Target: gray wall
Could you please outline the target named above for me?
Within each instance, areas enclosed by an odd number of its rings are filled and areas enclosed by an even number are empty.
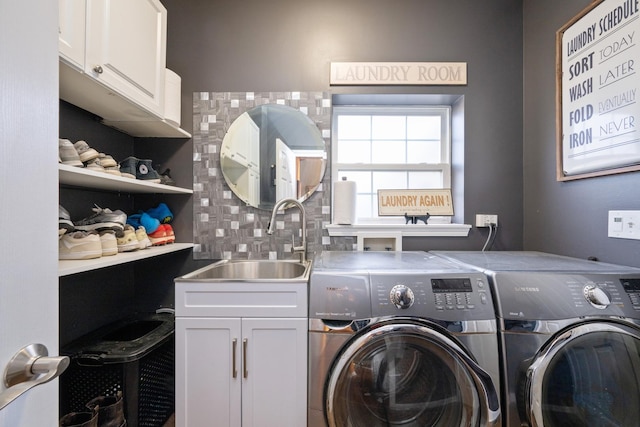
[[[584,258],[592,256],[602,261],[640,266],[640,241],[607,238],[608,210],[631,209],[640,209],[639,191],[640,173],[630,173],[592,178],[557,183],[555,173],[556,161],[555,120],[555,32],[592,2],[588,0],[524,0],[524,180],[524,249],[545,251]]]
[[[476,212],[499,214],[500,232],[494,248],[515,250],[523,248],[522,75],[522,2],[510,0],[405,0],[393,2],[386,0],[334,0],[312,1],[290,0],[162,0],[168,11],[168,41],[167,66],[182,76],[182,125],[191,132],[193,124],[193,92],[262,91],[326,91],[334,93],[410,93],[463,94],[465,111],[465,182],[464,221],[473,225]],[[329,82],[329,64],[333,61],[460,61],[468,63],[468,85],[463,87],[330,87]],[[487,232],[472,228],[469,238],[406,238],[402,245],[405,250],[458,249],[481,249]]]

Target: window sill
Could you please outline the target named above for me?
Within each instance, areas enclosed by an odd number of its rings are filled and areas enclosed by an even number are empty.
[[[330,224],[326,226],[330,237],[354,237],[361,233],[374,234],[399,234],[403,237],[467,237],[471,228],[470,224],[365,224],[343,225]]]

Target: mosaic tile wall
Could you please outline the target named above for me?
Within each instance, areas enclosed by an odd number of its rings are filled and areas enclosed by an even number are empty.
[[[291,259],[292,236],[299,245],[301,233],[300,212],[292,207],[276,217],[276,228],[273,235],[265,234],[272,212],[257,209],[247,205],[234,194],[225,181],[221,171],[219,155],[222,142],[227,130],[236,118],[246,111],[263,104],[275,103],[299,109],[307,114],[320,130],[329,154],[330,152],[331,110],[331,96],[325,92],[195,92],[193,99],[194,121],[193,125],[194,219],[194,259]],[[330,238],[325,228],[331,221],[330,167],[328,163],[322,183],[313,195],[303,203],[306,211],[308,253],[312,255],[323,250],[354,250],[355,238]]]

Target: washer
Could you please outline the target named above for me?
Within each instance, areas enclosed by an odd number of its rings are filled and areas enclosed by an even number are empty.
[[[310,279],[309,360],[309,427],[366,427],[399,426],[416,427],[501,426],[498,383],[499,373],[496,318],[486,275],[469,268],[462,268],[454,263],[424,252],[322,252],[315,260]]]
[[[640,392],[640,269],[537,252],[467,252],[435,251],[430,253],[458,262],[465,267],[472,266],[486,273],[493,291],[498,320],[501,354],[502,404],[506,426],[639,426],[640,414],[638,399]]]

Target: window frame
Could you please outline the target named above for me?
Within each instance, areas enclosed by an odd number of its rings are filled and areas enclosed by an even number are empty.
[[[448,105],[435,105],[431,104],[419,105],[403,105],[399,104],[387,105],[383,104],[375,105],[334,105],[332,113],[331,176],[332,185],[341,178],[337,171],[346,169],[353,171],[437,171],[442,173],[442,188],[451,188],[452,164],[452,107]],[[338,163],[339,138],[337,117],[345,115],[377,115],[384,116],[397,115],[402,116],[433,115],[440,116],[441,123],[440,156],[440,163]],[[356,218],[356,224],[391,224],[405,224],[405,217],[393,216],[383,217],[373,216]],[[433,217],[429,220],[442,224],[451,223],[451,217],[447,216]],[[377,197],[376,194],[372,194],[374,201]],[[375,206],[371,206],[375,211]],[[378,212],[373,212],[376,216]],[[433,114],[424,114],[428,112]]]

